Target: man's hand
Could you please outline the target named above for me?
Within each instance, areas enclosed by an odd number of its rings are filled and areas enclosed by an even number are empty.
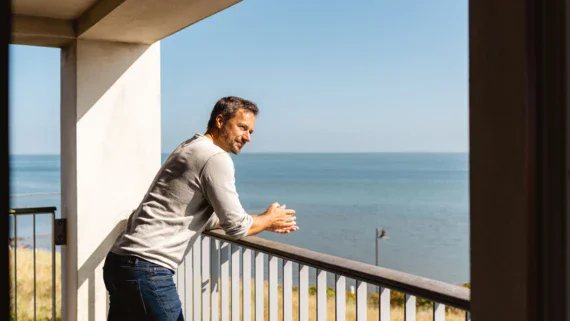
[[[277,228],[273,229],[273,228],[266,229],[266,231],[268,231],[280,234],[286,234],[299,230],[299,227],[297,226],[291,226],[293,227],[283,228]]]
[[[296,212],[292,209],[286,209],[286,205],[280,205],[276,202],[271,204],[269,208],[262,214],[268,219],[268,222],[266,230],[272,229],[273,230],[279,229],[290,228],[296,226],[296,218],[294,215]]]
[[[265,230],[268,231],[280,234],[287,234],[291,232],[297,231],[299,228],[296,224],[296,222],[292,225],[280,227],[270,227]],[[285,212],[292,216],[296,212],[293,210],[286,210],[286,206],[285,204],[277,207],[281,209],[286,211]],[[295,218],[297,217],[292,217]]]
[[[251,215],[253,219],[253,223],[249,230],[247,235],[254,235],[264,231],[271,231],[276,233],[285,234],[298,230],[296,223],[295,210],[287,209],[285,205],[282,206],[275,202],[262,214],[258,215]]]

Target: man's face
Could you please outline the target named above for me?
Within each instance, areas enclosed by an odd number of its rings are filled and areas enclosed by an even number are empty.
[[[256,121],[255,116],[252,112],[245,109],[240,108],[234,117],[228,120],[225,124],[221,124],[220,134],[220,138],[219,140],[222,146],[219,146],[223,149],[234,154],[239,154],[245,144],[251,141],[251,135],[254,131],[255,121]]]

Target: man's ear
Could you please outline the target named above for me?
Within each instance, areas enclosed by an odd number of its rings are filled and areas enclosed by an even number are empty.
[[[218,114],[216,118],[215,124],[216,122],[216,126],[218,129],[222,129],[224,125],[224,119],[222,115],[220,114]]]

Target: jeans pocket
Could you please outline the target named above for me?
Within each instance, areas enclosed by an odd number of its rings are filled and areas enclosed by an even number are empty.
[[[173,278],[173,274],[170,270],[154,271],[153,275],[149,276],[149,284],[153,294],[158,300],[163,314],[168,316],[168,320],[181,320],[182,316],[182,305]]]
[[[162,269],[157,269],[154,271],[150,272],[149,278],[151,281],[160,280],[172,279],[173,275],[173,273],[169,270],[165,268],[160,268]]]
[[[148,313],[144,301],[140,282],[139,278],[135,280],[126,280],[117,284],[117,290],[118,290],[116,294],[120,296],[120,301],[123,301],[124,304],[122,304],[123,308],[127,310],[132,316],[136,316],[141,318]]]

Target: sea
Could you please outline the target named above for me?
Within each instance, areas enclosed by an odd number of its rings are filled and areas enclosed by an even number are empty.
[[[467,153],[353,153],[307,154],[281,153],[262,154],[244,153],[232,156],[236,170],[236,185],[242,205],[250,214],[261,213],[274,201],[296,210],[299,231],[285,235],[263,232],[260,237],[324,253],[374,265],[378,254],[379,266],[450,283],[459,284],[469,282],[469,166]],[[11,155],[10,160],[10,193],[11,208],[56,206],[56,217],[60,217],[60,157],[56,155]],[[45,246],[51,238],[51,216],[37,215],[35,224],[37,245]],[[33,221],[31,216],[18,218],[18,237],[26,237],[32,234]],[[376,228],[385,228],[387,238],[378,240],[378,252],[376,252]],[[14,220],[11,216],[11,236],[14,236]],[[161,161],[165,161],[168,155],[164,154]]]

